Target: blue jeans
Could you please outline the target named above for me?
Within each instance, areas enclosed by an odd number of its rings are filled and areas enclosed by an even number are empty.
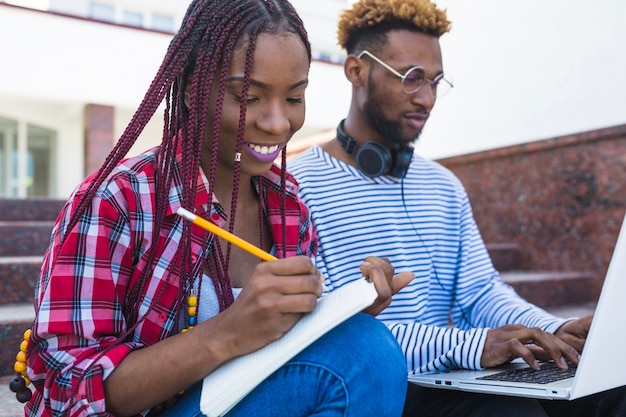
[[[258,386],[228,413],[226,417],[277,417],[313,416],[320,417],[340,416],[351,417],[370,417],[401,416],[404,404],[407,386],[406,361],[396,341],[386,327],[373,317],[360,313],[330,331],[288,362]],[[199,407],[201,383],[187,390],[175,406],[163,413],[162,417],[202,416]]]

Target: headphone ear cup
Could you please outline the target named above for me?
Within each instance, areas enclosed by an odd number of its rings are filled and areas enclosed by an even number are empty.
[[[407,145],[400,149],[396,156],[395,164],[391,172],[391,175],[397,178],[404,178],[408,170],[412,157],[413,152],[413,148],[411,145]]]
[[[384,174],[389,171],[392,161],[392,157],[390,151],[383,145],[377,142],[368,142],[359,147],[355,156],[358,169],[364,174],[369,177],[376,177]]]

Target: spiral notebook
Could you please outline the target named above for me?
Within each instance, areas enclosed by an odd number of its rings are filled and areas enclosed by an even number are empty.
[[[370,305],[376,300],[377,293],[373,284],[365,279],[359,279],[341,287],[320,298],[314,311],[302,317],[291,330],[280,339],[256,351],[228,362],[217,369],[203,380],[200,407],[201,412],[208,417],[218,417],[224,415],[266,378],[305,348],[331,329]]]

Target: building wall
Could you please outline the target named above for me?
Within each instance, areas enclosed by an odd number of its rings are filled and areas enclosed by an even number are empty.
[[[40,101],[35,101],[13,96],[3,95],[0,99],[0,116],[16,120],[21,127],[31,123],[57,131],[57,138],[53,154],[59,162],[54,165],[53,174],[56,178],[53,197],[67,196],[74,187],[82,178],[84,174],[82,169],[83,163],[83,106],[79,103]]]
[[[459,177],[466,187],[478,226],[487,244],[516,244],[521,249],[521,269],[533,271],[592,271],[599,280],[604,278],[626,210],[626,124],[617,126],[557,137],[439,160]]]
[[[440,158],[626,123],[626,84],[618,81],[626,71],[626,56],[622,52],[626,37],[626,1],[612,0],[592,3],[581,0],[532,0],[515,4],[493,0],[437,0],[437,4],[447,8],[454,29],[441,38],[445,68],[455,76],[455,90],[437,103],[416,150],[426,157]],[[58,131],[55,197],[64,198],[85,174],[75,167],[83,166],[83,109],[90,104],[114,107],[114,137],[119,137],[155,74],[172,34],[113,25],[10,6],[0,0],[0,36],[4,63],[0,67],[0,116],[26,122],[34,122]],[[341,66],[316,60],[312,66],[307,94],[307,116],[304,128],[293,140],[298,147],[325,131],[331,132],[348,111],[351,90]],[[346,1],[327,0],[320,3],[307,0],[295,0],[294,5],[302,15],[318,55],[336,56],[339,50],[335,43],[335,22]],[[119,7],[127,5],[183,13],[187,3],[168,0],[114,0]],[[139,151],[158,142],[161,130],[159,117],[155,117],[155,126],[150,125],[132,152]],[[84,8],[86,0],[50,0],[48,4],[79,9]]]
[[[52,197],[65,198],[85,176],[84,109],[90,105],[111,106],[114,110],[114,141],[121,135],[157,71],[171,38],[170,34],[119,26],[0,4],[0,36],[3,40],[2,54],[11,58],[12,65],[0,65],[0,116],[16,120],[23,124],[34,123],[56,131],[58,138],[54,152],[59,161],[55,166],[56,186]],[[348,83],[337,88],[324,81],[338,78],[342,72],[341,66],[323,61],[316,61],[312,64],[310,86],[307,93],[307,120],[300,137],[317,132],[328,126],[327,119],[333,122],[343,116],[348,106]],[[129,153],[134,154],[160,143],[162,129],[162,111],[159,110]]]

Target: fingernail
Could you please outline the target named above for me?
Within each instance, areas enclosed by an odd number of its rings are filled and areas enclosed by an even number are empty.
[[[366,267],[371,265],[372,264],[366,261],[363,261],[361,264],[361,266],[365,266]]]
[[[533,368],[535,369],[539,369],[540,367],[538,360],[535,359],[533,362]]]
[[[563,357],[562,356],[560,360],[562,365],[566,368],[568,368],[568,365],[566,359]]]

